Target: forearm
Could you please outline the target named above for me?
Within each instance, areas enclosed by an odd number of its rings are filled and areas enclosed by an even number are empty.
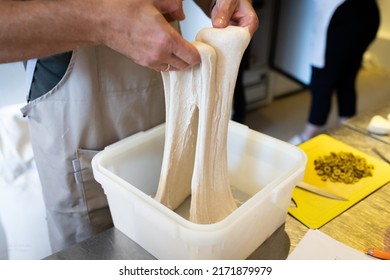
[[[16,1],[0,0],[0,63],[18,61],[36,57],[42,57],[66,51],[100,43],[101,38],[101,34],[96,34],[96,25],[101,23],[98,12],[99,5],[94,5],[94,1],[86,0],[81,1],[73,0],[60,0],[52,1],[48,0],[24,1]]]

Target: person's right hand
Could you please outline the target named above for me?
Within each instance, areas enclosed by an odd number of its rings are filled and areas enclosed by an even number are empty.
[[[245,0],[217,0],[215,6],[211,12],[211,16],[212,22],[214,27],[223,28],[231,24],[243,27],[247,27],[251,35],[253,36],[254,32],[258,29],[259,23],[258,17],[251,3],[253,1]]]
[[[190,66],[200,62],[200,57],[198,52],[194,46],[183,38],[170,24],[166,18],[171,18],[175,20],[180,20],[184,19],[184,13],[182,7],[182,0],[111,0],[106,2],[103,30],[102,31],[104,44],[128,57],[138,64],[159,71],[167,70],[169,64],[171,70],[183,70]]]

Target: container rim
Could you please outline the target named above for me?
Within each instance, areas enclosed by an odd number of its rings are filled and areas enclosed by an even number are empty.
[[[303,176],[306,167],[307,157],[304,151],[295,146],[259,132],[253,131],[267,138],[278,141],[280,144],[295,150],[297,153],[297,157],[301,157],[298,164],[291,170],[288,171],[283,179],[277,178],[265,186],[234,211],[222,220],[212,224],[196,224],[184,218],[175,212],[140,190],[105,167],[102,162],[119,154],[123,151],[130,141],[134,144],[140,141],[145,132],[142,131],[108,146],[93,157],[92,162],[92,166],[95,179],[101,184],[105,191],[107,190],[106,182],[113,183],[118,186],[125,189],[157,210],[162,213],[168,218],[174,221],[182,227],[191,230],[205,232],[223,230],[234,225],[238,218],[251,213],[251,209],[260,203],[284,181],[294,177],[299,177],[300,173]],[[165,129],[165,122],[147,131],[148,133],[159,134]],[[246,126],[230,121],[229,125],[235,126],[239,129],[252,130]],[[113,154],[107,156],[107,151],[114,152]],[[260,199],[256,198],[260,195],[264,197]]]

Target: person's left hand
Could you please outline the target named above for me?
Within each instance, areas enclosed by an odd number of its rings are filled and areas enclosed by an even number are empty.
[[[247,27],[252,36],[259,26],[259,21],[256,13],[252,6],[251,1],[247,0],[217,0],[215,5],[211,13],[211,18],[213,27],[219,28],[223,28],[229,25],[234,25],[243,27]]]

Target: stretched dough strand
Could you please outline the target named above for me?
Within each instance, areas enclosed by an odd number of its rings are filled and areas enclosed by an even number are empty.
[[[166,138],[162,168],[156,199],[171,209],[175,209],[191,194],[190,221],[201,224],[208,224],[220,221],[236,209],[236,205],[231,192],[228,173],[227,150],[227,136],[235,84],[242,55],[250,41],[250,35],[247,29],[231,26],[224,29],[208,28],[201,30],[198,34],[194,45],[198,50],[201,56],[201,64],[186,71],[178,72],[162,72],[166,97]]]

